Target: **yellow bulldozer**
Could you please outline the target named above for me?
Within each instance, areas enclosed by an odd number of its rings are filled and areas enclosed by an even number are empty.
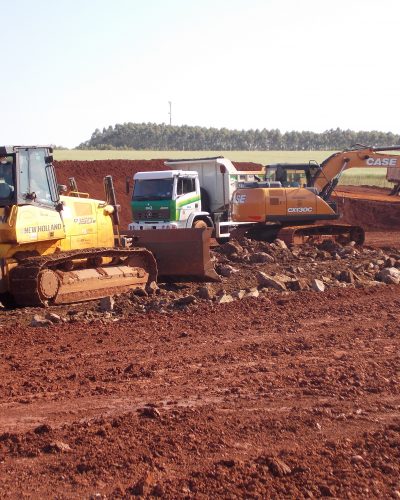
[[[118,230],[118,209],[111,177],[104,178],[106,201],[91,199],[87,195],[71,191],[57,183],[51,146],[0,146],[0,295],[11,296],[15,304],[37,306],[85,301],[121,293],[136,288],[146,289],[157,280],[158,270],[164,275],[194,275],[207,280],[207,273],[213,277],[209,256],[209,235],[198,229],[194,235],[186,236],[187,244],[177,248],[169,233],[164,238],[160,234],[160,244],[152,250],[134,246],[134,237],[120,237]],[[185,252],[189,249],[192,266],[179,270],[180,251]],[[175,268],[171,263],[171,256],[174,256]]]

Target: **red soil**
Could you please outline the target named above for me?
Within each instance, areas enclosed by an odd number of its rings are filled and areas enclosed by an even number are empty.
[[[389,196],[390,190],[386,189],[364,186],[340,186],[335,193],[335,199],[339,204],[340,210],[343,215],[342,220],[347,223],[362,226],[367,231],[400,231],[400,196]]]
[[[120,216],[122,229],[127,229],[127,225],[132,221],[130,204],[131,194],[126,194],[126,179],[130,179],[130,186],[132,190],[132,179],[134,174],[139,171],[154,171],[168,169],[164,165],[164,159],[156,160],[107,160],[85,161],[69,161],[55,162],[56,169],[59,183],[68,185],[68,177],[75,177],[79,191],[89,193],[92,198],[104,199],[104,195],[103,178],[107,175],[112,175],[118,202],[121,206],[121,211]]]
[[[399,380],[398,287],[386,286],[377,294],[375,289],[333,290],[325,294],[304,292],[285,297],[273,293],[268,297],[215,306],[204,303],[185,312],[134,314],[115,323],[69,324],[44,330],[14,325],[0,331],[0,344],[4,362],[1,367],[0,466],[0,496],[43,498],[125,498],[135,493],[169,498],[248,497],[311,498],[315,496],[387,498],[399,489],[400,405]],[[280,460],[289,468],[280,471]]]
[[[121,297],[114,315],[95,315],[96,303],[54,308],[50,311],[68,316],[70,321],[45,328],[33,328],[27,325],[38,309],[0,310],[0,498],[129,498],[135,495],[169,498],[311,498],[325,496],[340,498],[400,498],[399,286],[391,285],[369,287],[359,284],[344,288],[332,288],[325,292],[273,292],[223,305],[201,300],[187,309],[138,313]],[[112,173],[122,206],[129,200],[124,194],[125,177],[142,168],[160,169],[160,163],[112,161],[108,162],[62,162],[56,166],[61,181],[75,175],[79,188],[103,199],[102,176]],[[358,224],[369,223],[375,202],[368,199],[364,209],[352,211]],[[348,261],[308,261],[309,265],[346,266]],[[249,265],[244,270],[247,284],[254,279],[255,268]],[[374,233],[372,244],[384,244],[386,234]],[[390,255],[399,255],[396,233]],[[301,260],[288,264],[305,267]]]

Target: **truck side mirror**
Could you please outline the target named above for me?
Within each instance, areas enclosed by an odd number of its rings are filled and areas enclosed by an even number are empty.
[[[53,156],[51,155],[47,156],[44,159],[46,164],[50,164],[53,163]]]

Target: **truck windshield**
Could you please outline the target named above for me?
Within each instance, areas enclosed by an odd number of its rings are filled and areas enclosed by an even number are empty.
[[[14,156],[7,156],[5,157],[0,157],[0,204],[4,204],[4,202],[9,202],[13,196],[14,192],[14,167],[13,169],[14,161]]]
[[[173,183],[172,177],[167,179],[157,179],[135,180],[134,187],[133,195],[132,199],[135,201],[156,200],[172,199]]]

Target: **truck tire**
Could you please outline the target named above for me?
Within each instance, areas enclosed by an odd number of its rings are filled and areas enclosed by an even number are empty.
[[[208,227],[207,222],[201,219],[198,219],[193,221],[192,228],[199,229],[207,228]]]

